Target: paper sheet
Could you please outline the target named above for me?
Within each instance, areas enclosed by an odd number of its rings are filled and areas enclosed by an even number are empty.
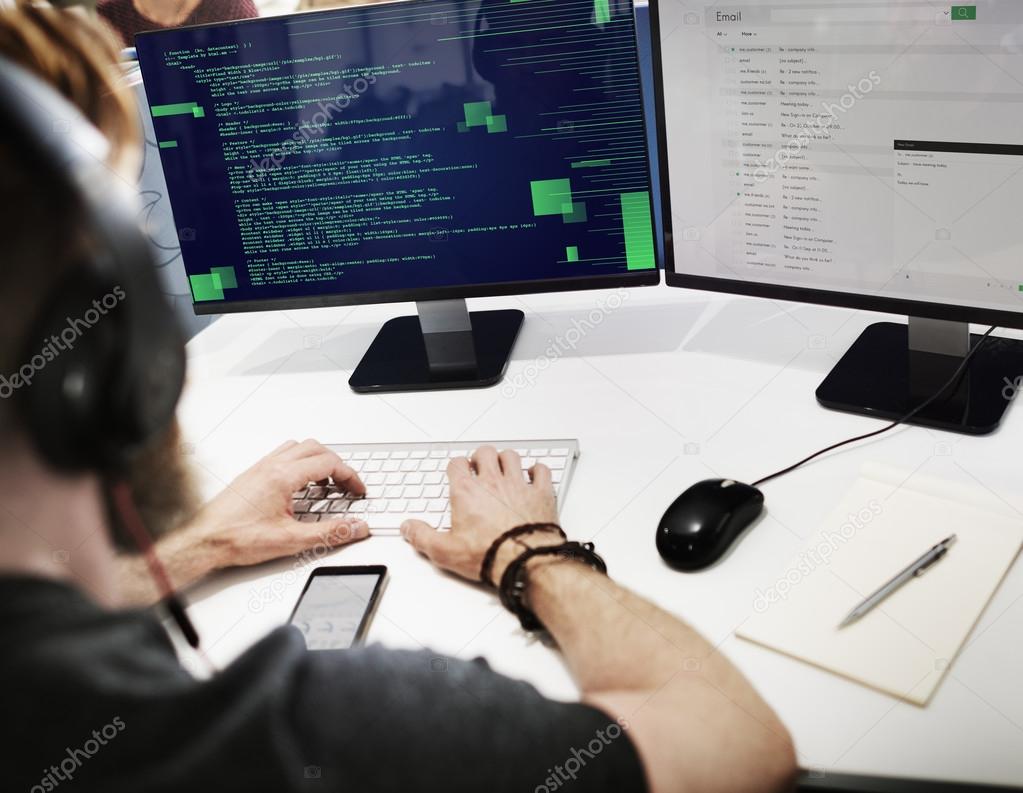
[[[927,703],[1023,545],[1023,518],[978,489],[869,464],[819,532],[780,575],[774,586],[758,595],[753,616],[736,632],[739,636],[919,705]],[[936,543],[953,533],[959,538],[944,558],[858,621],[840,630],[837,625],[857,603]]]

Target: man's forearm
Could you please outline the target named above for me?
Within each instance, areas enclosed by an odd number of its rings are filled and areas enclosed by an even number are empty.
[[[680,672],[698,672],[712,684],[754,707],[766,707],[734,666],[697,632],[677,618],[620,586],[610,579],[578,563],[557,562],[536,567],[530,572],[529,603],[562,648],[582,690],[602,690],[628,688],[646,689],[664,684],[667,677]],[[643,658],[643,664],[635,664],[635,658]]]
[[[208,543],[204,543],[193,528],[186,527],[165,536],[156,543],[155,550],[175,589],[180,590],[200,580],[221,566],[220,553]],[[147,606],[156,603],[162,595],[149,569],[146,559],[141,554],[125,555],[118,556],[117,565],[122,602],[124,606]]]
[[[527,595],[530,607],[558,642],[582,691],[617,689],[644,689],[664,684],[666,677],[679,671],[700,672],[709,682],[746,702],[770,712],[735,667],[698,633],[677,618],[581,563],[540,556],[529,563]],[[522,551],[521,547],[507,542],[501,549],[497,567],[499,573]],[[551,535],[533,535],[527,544],[557,544],[559,540]],[[635,664],[635,658],[643,658],[643,664]]]
[[[528,603],[558,643],[586,701],[630,722],[633,737],[647,767],[652,790],[765,791],[786,788],[794,764],[793,749],[786,729],[741,673],[697,632],[678,619],[580,563],[562,560],[536,561],[529,570]]]

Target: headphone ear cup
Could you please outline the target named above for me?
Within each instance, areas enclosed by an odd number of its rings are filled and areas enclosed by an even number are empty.
[[[121,471],[142,448],[170,425],[184,383],[185,349],[176,320],[159,290],[156,276],[146,259],[122,274],[125,286],[102,277],[96,262],[78,266],[55,289],[40,314],[24,353],[26,381],[17,398],[39,452],[55,468],[70,471],[82,470]]]
[[[76,266],[69,277],[59,284],[40,313],[33,331],[28,336],[23,358],[31,378],[19,392],[20,407],[41,454],[52,466],[65,470],[104,467],[111,463],[112,450],[116,445],[110,418],[126,407],[110,387],[117,381],[117,338],[125,329],[112,295],[113,286],[101,282],[94,270],[86,266]]]
[[[152,261],[148,257],[129,269],[125,286],[114,285],[112,294],[122,301],[117,308],[125,325],[125,335],[118,339],[115,375],[111,384],[111,400],[122,407],[120,413],[112,418],[119,430],[118,435],[127,459],[171,425],[184,384],[186,365],[185,343],[176,317],[161,290]]]

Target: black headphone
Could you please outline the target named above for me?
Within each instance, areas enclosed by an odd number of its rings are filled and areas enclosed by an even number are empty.
[[[54,467],[66,471],[93,471],[115,475],[125,470],[136,454],[170,426],[184,384],[185,354],[182,332],[160,288],[150,245],[137,223],[134,188],[113,174],[105,160],[109,142],[92,124],[48,83],[0,56],[0,126],[11,146],[33,168],[40,184],[70,196],[78,211],[73,230],[60,225],[68,219],[53,217],[53,233],[68,236],[83,229],[89,236],[84,259],[74,264],[49,293],[24,341],[21,370],[11,376],[20,413],[41,456]]]

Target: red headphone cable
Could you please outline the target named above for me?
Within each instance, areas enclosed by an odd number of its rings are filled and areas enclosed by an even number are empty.
[[[174,588],[169,576],[157,554],[152,540],[136,507],[130,488],[125,481],[111,482],[110,492],[120,520],[143,555],[163,601],[171,616],[189,645],[198,651],[200,644],[199,636]]]

